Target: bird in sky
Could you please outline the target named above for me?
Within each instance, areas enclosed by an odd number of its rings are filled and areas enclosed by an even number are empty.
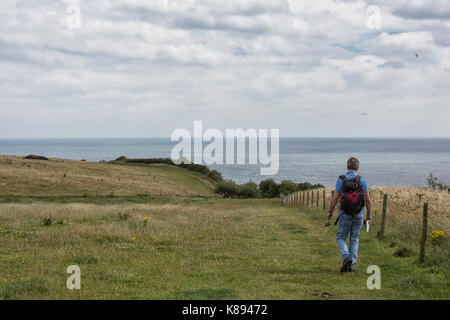
[[[415,55],[417,59],[418,57],[419,56],[417,52]]]

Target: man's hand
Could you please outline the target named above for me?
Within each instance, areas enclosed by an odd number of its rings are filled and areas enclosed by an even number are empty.
[[[331,220],[333,213],[334,210],[330,210],[332,209],[328,210],[327,220]]]
[[[368,214],[367,213],[366,218],[367,221],[371,221],[371,216],[372,215]]]
[[[334,210],[335,207],[338,201],[339,194],[335,192],[332,198],[330,205],[330,209],[328,211],[327,219],[330,220],[331,220]]]

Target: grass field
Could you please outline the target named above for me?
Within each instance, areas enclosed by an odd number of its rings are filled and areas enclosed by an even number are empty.
[[[317,209],[281,206],[278,200],[251,199],[247,200],[207,197],[213,191],[197,176],[180,168],[123,166],[74,162],[50,162],[42,170],[35,167],[42,164],[28,163],[15,157],[15,164],[0,163],[0,178],[12,191],[0,201],[0,299],[326,299],[313,294],[326,292],[332,294],[331,299],[449,299],[449,272],[448,243],[428,248],[426,263],[420,267],[417,263],[417,251],[411,257],[399,258],[393,256],[396,250],[409,244],[410,239],[400,236],[393,227],[387,230],[387,239],[381,242],[376,239],[377,223],[373,225],[370,233],[362,232],[358,265],[355,273],[342,274],[338,271],[341,263],[335,239],[336,226],[324,227],[325,213]],[[39,189],[34,197],[26,183],[30,176],[41,181],[55,177],[55,183],[62,179],[58,165],[74,179],[57,186],[64,189],[61,193],[51,180],[46,182],[51,194]],[[132,191],[157,188],[150,178],[153,174],[166,182],[178,197],[135,196]],[[368,290],[366,285],[368,265],[378,265],[381,269],[381,290]],[[81,290],[66,289],[67,269],[71,264],[81,267]],[[93,183],[100,168],[109,184],[98,197],[94,192],[104,184],[83,183],[84,179]],[[182,197],[184,188],[201,193],[203,197]],[[114,197],[108,195],[110,186],[116,186]],[[8,173],[8,166],[13,166],[15,174]],[[55,165],[54,169],[46,171],[49,165]],[[173,184],[169,183],[172,178],[179,179]],[[140,183],[133,184],[134,176]],[[93,193],[85,197],[86,190]]]
[[[114,195],[118,196],[123,195],[176,196],[214,196],[211,185],[201,174],[172,166],[168,165],[129,165],[98,163],[58,159],[52,159],[48,161],[26,160],[22,158],[9,156],[0,156],[0,185],[1,195],[20,196],[47,197],[68,195],[88,196]]]

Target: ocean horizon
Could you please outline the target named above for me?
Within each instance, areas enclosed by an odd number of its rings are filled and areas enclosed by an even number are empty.
[[[241,184],[250,180],[257,182],[269,178],[279,181],[287,179],[299,182],[321,183],[326,186],[333,186],[338,176],[345,172],[346,161],[351,155],[359,158],[361,162],[360,175],[366,178],[370,185],[387,186],[426,186],[429,173],[433,173],[442,183],[450,184],[450,138],[321,138],[281,137],[280,141],[279,154],[279,172],[272,176],[264,176],[260,174],[260,165],[240,164],[209,165],[209,168],[219,170],[225,179],[231,179]],[[125,155],[130,158],[149,158],[170,157],[172,148],[178,143],[166,138],[157,137],[153,138],[60,138],[0,139],[0,155],[25,156],[31,154],[42,155],[53,158],[94,161],[109,161]],[[203,147],[209,144],[204,142]]]

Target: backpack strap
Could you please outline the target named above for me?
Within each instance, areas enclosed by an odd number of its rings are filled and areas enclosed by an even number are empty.
[[[358,175],[358,184],[360,187],[364,198],[364,202],[366,199],[366,195],[364,189],[364,188],[361,183],[361,179],[363,178]]]
[[[342,199],[345,188],[345,182],[347,179],[345,175],[342,175],[338,177],[342,180],[342,188],[340,193],[339,196],[340,209],[342,209]],[[336,220],[335,225],[336,225],[338,220]]]
[[[345,175],[342,175],[338,177],[342,180],[342,187],[341,194],[342,194],[345,188],[345,183],[347,179]]]

